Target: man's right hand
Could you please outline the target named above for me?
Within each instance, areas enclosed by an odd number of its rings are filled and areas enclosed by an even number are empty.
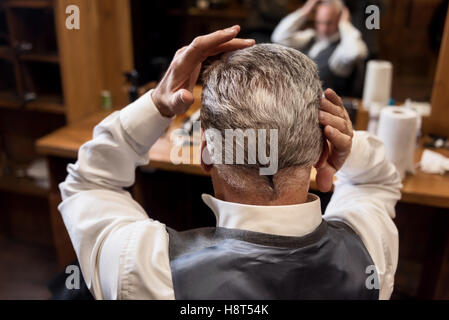
[[[230,28],[218,31],[202,36],[195,38],[191,44],[178,50],[166,73],[152,93],[152,99],[162,116],[171,117],[175,115],[184,113],[190,106],[193,102],[193,88],[197,81],[201,67],[202,62],[207,58],[222,53],[245,48],[254,45],[255,41],[251,39],[235,39],[241,28],[237,25]]]
[[[302,8],[308,13],[306,14],[310,13],[321,0],[308,0],[303,6]]]

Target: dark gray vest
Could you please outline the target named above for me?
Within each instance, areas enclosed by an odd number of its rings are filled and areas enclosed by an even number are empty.
[[[374,264],[359,236],[348,225],[337,222],[327,222],[323,220],[319,227],[311,233],[302,237],[290,237],[273,235],[236,229],[217,228],[209,227],[180,232],[167,228],[169,235],[169,253],[175,299],[356,299],[378,299],[379,293],[377,289],[367,289],[366,282],[369,275],[366,273],[367,267]]]
[[[331,88],[339,94],[343,95],[350,90],[351,82],[351,77],[345,78],[338,76],[332,72],[329,66],[329,60],[332,55],[340,43],[340,40],[336,40],[330,44],[327,48],[320,52],[316,57],[312,59],[317,65],[320,78],[323,84],[323,89]],[[311,49],[316,42],[314,37],[303,50],[303,53],[308,54]]]

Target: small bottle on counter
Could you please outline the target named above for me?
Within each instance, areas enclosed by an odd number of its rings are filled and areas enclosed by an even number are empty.
[[[102,109],[107,110],[111,110],[112,108],[112,96],[110,91],[108,90],[105,90],[101,91],[101,105]]]

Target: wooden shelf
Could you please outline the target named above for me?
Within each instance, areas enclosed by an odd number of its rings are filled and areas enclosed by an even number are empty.
[[[47,188],[37,184],[34,179],[26,177],[19,178],[11,174],[0,176],[0,191],[6,192],[17,193],[25,195],[35,196],[42,197],[47,197],[49,194],[49,188]]]
[[[9,0],[4,3],[5,8],[6,7],[13,8],[24,8],[39,9],[52,8],[53,4],[51,0]]]
[[[0,59],[9,59],[9,60],[13,58],[13,49],[11,47],[7,46],[0,46]]]
[[[0,108],[20,108],[23,104],[17,96],[17,95],[12,92],[8,91],[0,91]]]
[[[46,94],[48,95],[42,95],[38,96],[35,100],[28,102],[27,101],[25,105],[28,110],[42,111],[51,113],[60,114],[65,114],[65,108],[62,102],[62,97],[59,95],[52,95]]]
[[[9,41],[9,35],[5,32],[0,32],[0,39],[7,39],[5,40]]]
[[[42,62],[49,63],[54,63],[56,64],[60,62],[58,55],[55,53],[51,54],[33,53],[24,53],[19,56],[20,59],[24,61]]]

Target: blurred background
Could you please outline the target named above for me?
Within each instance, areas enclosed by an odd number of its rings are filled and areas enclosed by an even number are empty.
[[[0,0],[0,299],[48,299],[56,294],[61,271],[76,259],[57,209],[60,198],[57,186],[65,177],[65,165],[75,161],[77,148],[89,139],[93,126],[107,114],[124,106],[140,94],[155,86],[167,68],[176,50],[187,44],[196,36],[237,24],[242,27],[241,36],[255,38],[258,43],[269,42],[274,29],[285,16],[306,3],[300,0],[71,0]],[[444,33],[449,0],[345,0],[353,24],[360,32],[369,52],[362,62],[362,75],[354,82],[358,89],[344,99],[351,114],[356,128],[366,130],[373,115],[362,103],[365,74],[368,60],[383,60],[391,62],[391,90],[387,104],[398,105],[414,102],[423,117],[420,145],[447,155],[446,138],[449,132],[448,77],[448,35]],[[449,298],[449,178],[448,173],[437,175],[419,172],[414,177],[406,176],[403,199],[397,206],[397,223],[400,234],[400,255],[394,299]],[[162,161],[138,170],[136,186],[132,188],[133,196],[146,208],[151,207],[154,217],[179,230],[215,224],[214,217],[199,199],[202,192],[213,192],[209,179],[200,173],[197,167],[172,167]],[[370,5],[376,5],[380,10],[380,29],[368,30],[365,25],[368,15],[365,10]],[[80,29],[70,30],[66,25],[68,5],[77,5],[80,10]],[[169,198],[168,191],[179,194],[175,202]],[[313,27],[313,14],[308,17],[307,26]],[[321,194],[324,205],[330,194]]]

